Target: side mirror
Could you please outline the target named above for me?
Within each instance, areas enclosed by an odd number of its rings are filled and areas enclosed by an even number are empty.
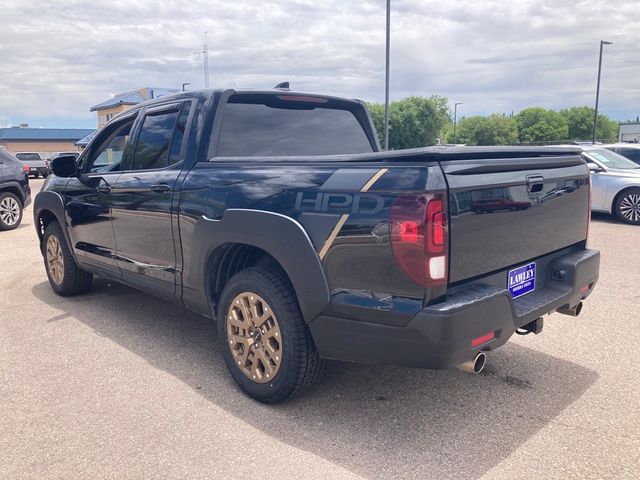
[[[77,176],[76,158],[70,154],[66,156],[61,156],[56,158],[51,161],[50,166],[51,170],[53,174],[59,177],[66,178]]]
[[[592,162],[587,162],[587,164],[589,171],[593,173],[601,172],[604,170],[600,166]]]

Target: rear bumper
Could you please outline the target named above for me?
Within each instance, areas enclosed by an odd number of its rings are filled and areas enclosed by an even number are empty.
[[[479,351],[490,351],[503,345],[517,329],[544,315],[562,308],[573,307],[590,295],[597,281],[599,272],[600,252],[593,250],[584,250],[555,258],[549,265],[548,276],[543,287],[514,301],[508,290],[489,285],[478,284],[451,290],[446,301],[423,309],[405,326],[399,327],[322,315],[309,324],[316,345],[321,355],[326,358],[363,363],[378,363],[412,367],[441,369],[456,366],[470,359]],[[471,341],[493,331],[495,338],[474,348],[471,347]]]

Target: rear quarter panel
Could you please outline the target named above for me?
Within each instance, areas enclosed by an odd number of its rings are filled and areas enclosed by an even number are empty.
[[[184,267],[183,283],[185,289],[197,290],[202,281],[199,267],[193,262],[203,262],[189,251],[200,239],[196,238],[199,222],[224,218],[227,209],[246,209],[271,212],[289,217],[299,223],[307,233],[323,267],[331,300],[328,310],[342,309],[341,314],[357,318],[376,310],[386,312],[405,309],[414,313],[422,306],[425,290],[407,279],[395,264],[389,241],[388,220],[389,208],[399,194],[411,192],[425,192],[430,168],[422,164],[394,166],[379,162],[338,162],[303,160],[271,161],[255,159],[221,159],[196,164],[185,178],[180,201],[180,231],[183,249]],[[279,236],[279,231],[264,231],[262,235]],[[285,244],[290,240],[284,237],[279,240]]]

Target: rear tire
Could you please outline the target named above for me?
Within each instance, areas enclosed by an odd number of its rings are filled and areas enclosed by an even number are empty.
[[[635,225],[640,225],[640,188],[631,188],[624,191],[616,198],[614,205],[614,213],[619,220],[625,223]]]
[[[70,251],[61,227],[57,222],[51,222],[45,229],[43,241],[43,251],[45,267],[49,282],[53,290],[58,294],[62,296],[71,296],[86,293],[91,287],[93,276],[92,274],[81,269],[77,265]]]
[[[0,231],[6,231],[15,229],[20,225],[23,214],[23,208],[22,203],[18,197],[14,194],[9,192],[0,193]]]
[[[259,402],[273,404],[282,402],[309,389],[322,374],[324,363],[317,351],[309,330],[302,317],[296,296],[288,280],[270,270],[252,267],[238,273],[231,278],[223,290],[218,307],[218,329],[225,362],[233,378],[244,392]]]

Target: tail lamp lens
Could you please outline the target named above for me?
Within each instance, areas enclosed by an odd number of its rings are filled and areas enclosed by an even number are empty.
[[[425,287],[445,285],[447,281],[448,251],[448,234],[446,205],[443,194],[422,194],[410,196],[401,196],[395,201],[390,210],[390,234],[393,253],[396,262],[400,269],[413,281]]]

